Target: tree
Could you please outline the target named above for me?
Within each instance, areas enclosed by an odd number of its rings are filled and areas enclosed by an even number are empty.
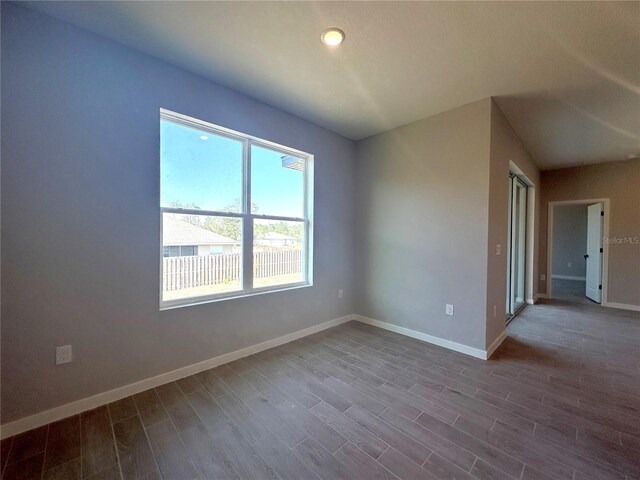
[[[211,231],[238,241],[241,239],[242,231],[242,223],[241,219],[232,217],[208,217],[202,226],[202,227]]]
[[[266,223],[259,223],[255,224],[254,231],[256,237],[272,232],[273,232],[292,237],[300,241],[302,241],[304,230],[302,222],[288,222],[280,221],[282,222]]]
[[[202,226],[209,230],[224,236],[240,241],[242,234],[242,220],[234,217],[208,217]],[[227,206],[222,209],[223,212],[237,212],[241,211],[241,203],[239,198],[234,201],[234,203]],[[258,206],[254,203],[252,206],[252,213],[256,213],[258,210]]]
[[[201,226],[201,222],[202,218],[200,215],[178,214],[174,214],[174,217],[191,224],[197,226]],[[175,208],[195,210],[200,210],[200,207],[193,203],[183,204],[179,201],[170,202],[170,207]]]
[[[207,216],[195,214],[176,214],[180,219],[193,225],[198,226],[227,237],[240,241],[242,236],[242,219],[235,217]],[[303,224],[299,223],[281,221],[265,223],[256,222],[254,228],[254,233],[255,237],[264,235],[270,232],[274,232],[289,236],[301,241],[304,233]],[[170,202],[171,208],[180,208],[194,210],[201,210],[201,208],[194,203],[184,204],[178,201]],[[239,197],[231,204],[223,208],[221,211],[226,212],[237,212],[241,211],[241,205]],[[254,214],[258,212],[259,208],[257,204],[253,203],[251,209]]]

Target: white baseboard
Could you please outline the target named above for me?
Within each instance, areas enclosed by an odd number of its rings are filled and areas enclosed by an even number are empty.
[[[561,275],[552,275],[552,279],[557,279],[572,280],[577,281],[586,281],[586,277],[571,276]]]
[[[0,426],[0,438],[3,439],[100,406],[104,405],[147,390],[233,361],[298,339],[347,322],[354,319],[354,315],[347,315],[311,327],[209,359],[127,385],[104,392],[63,405],[26,417],[8,423]]]
[[[614,308],[627,310],[634,311],[640,311],[640,305],[625,304],[612,302],[607,302],[602,304],[602,306],[610,308]]]
[[[535,295],[534,300],[534,304],[539,302],[538,301],[541,299],[547,299],[550,297],[545,293],[539,293]]]
[[[507,334],[506,330],[503,330],[503,331],[489,347],[486,352],[486,359],[489,359],[491,356],[495,351],[502,343],[506,338]]]
[[[363,323],[378,327],[387,330],[404,335],[436,345],[452,350],[485,360],[488,358],[488,352],[484,350],[479,349],[430,335],[371,318],[360,315],[353,315],[354,319]],[[500,344],[498,343],[495,348]]]

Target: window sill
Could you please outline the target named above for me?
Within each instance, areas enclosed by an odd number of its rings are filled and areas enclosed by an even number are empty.
[[[180,308],[219,302],[229,300],[240,299],[273,293],[277,293],[305,288],[313,286],[313,283],[303,282],[298,283],[288,284],[273,288],[256,289],[249,292],[231,292],[228,294],[193,297],[165,302],[160,301],[160,311],[170,310]]]

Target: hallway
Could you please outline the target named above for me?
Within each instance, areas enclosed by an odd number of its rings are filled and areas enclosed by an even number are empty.
[[[552,298],[557,300],[575,302],[590,305],[594,305],[597,304],[585,296],[585,280],[553,279],[552,290]]]

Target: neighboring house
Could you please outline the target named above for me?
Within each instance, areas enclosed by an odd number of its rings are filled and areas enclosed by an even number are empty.
[[[236,240],[172,217],[166,215],[163,220],[163,257],[170,257],[219,254],[228,253],[233,253],[234,246],[239,246],[240,242]]]
[[[298,245],[299,241],[294,237],[289,236],[282,234],[274,232],[271,232],[255,237],[255,243],[260,245],[274,247],[294,247]]]

